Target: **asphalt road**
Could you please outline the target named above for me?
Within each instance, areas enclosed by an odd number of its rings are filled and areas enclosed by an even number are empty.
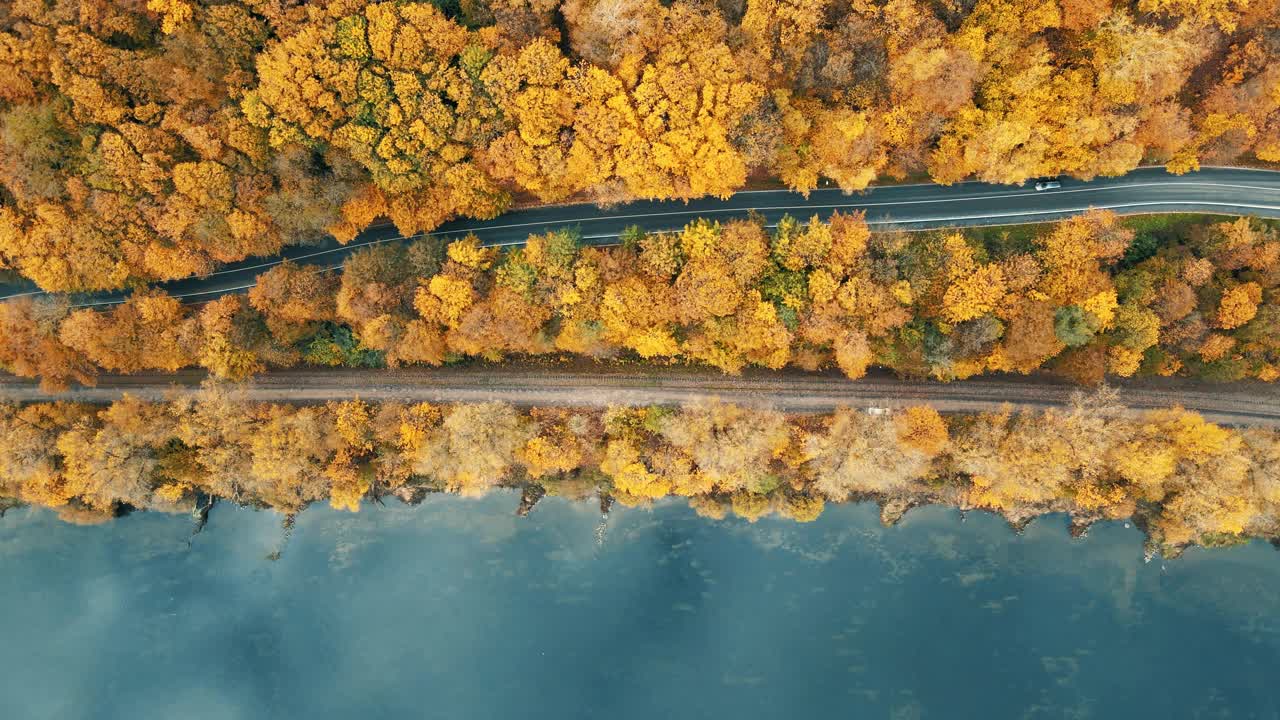
[[[680,367],[616,366],[580,362],[561,365],[535,363],[475,364],[446,368],[295,370],[280,370],[260,375],[237,389],[246,399],[267,402],[313,403],[357,397],[370,401],[484,402],[501,401],[522,406],[604,407],[614,405],[679,404],[707,398],[797,412],[826,412],[838,407],[891,408],[926,403],[944,413],[997,411],[1006,403],[1019,410],[1035,410],[1066,405],[1079,387],[1046,376],[989,376],[951,383],[903,380],[881,370],[853,383],[838,373],[750,370],[739,376],[727,376],[716,370]],[[1280,386],[1252,381],[1212,384],[1185,378],[1154,378],[1116,381],[1120,402],[1132,412],[1178,405],[1201,413],[1206,419],[1226,425],[1280,427]],[[0,401],[28,402],[47,401],[110,402],[127,393],[147,401],[198,392],[205,373],[187,370],[171,374],[101,375],[97,386],[53,394],[41,391],[36,383],[0,374]]]
[[[807,196],[783,190],[742,191],[725,200],[711,198],[688,201],[640,201],[604,209],[587,203],[517,209],[490,221],[462,220],[447,223],[429,235],[453,239],[474,231],[487,245],[518,245],[530,234],[570,226],[579,227],[586,243],[612,244],[627,226],[638,225],[647,231],[674,230],[699,217],[726,220],[757,212],[773,225],[786,213],[804,219],[816,215],[824,218],[836,211],[864,210],[872,227],[917,229],[948,226],[1011,224],[1048,221],[1068,217],[1095,207],[1123,213],[1201,212],[1280,218],[1280,172],[1250,169],[1212,168],[1180,176],[1170,175],[1161,168],[1143,168],[1121,177],[1081,181],[1063,178],[1061,188],[1037,192],[1033,188],[968,182],[947,186],[928,184],[879,186],[849,196],[836,189],[817,189]],[[345,247],[332,240],[316,245],[291,247],[276,257],[251,259],[228,265],[211,275],[156,284],[173,296],[197,303],[252,287],[258,274],[286,259],[333,268],[340,267],[345,257],[361,247],[403,239],[392,225],[384,224],[371,227]],[[126,291],[73,295],[73,306],[116,305],[128,296]],[[42,293],[31,284],[0,285],[0,299]]]

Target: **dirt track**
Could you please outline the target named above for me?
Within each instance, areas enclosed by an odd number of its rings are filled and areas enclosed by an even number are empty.
[[[887,374],[878,374],[853,382],[836,373],[820,373],[751,371],[736,377],[709,370],[672,367],[621,367],[588,364],[547,365],[510,363],[433,369],[372,370],[286,370],[260,375],[244,387],[249,398],[258,401],[313,402],[359,397],[370,401],[387,400],[450,402],[502,401],[524,406],[585,406],[671,404],[712,397],[743,404],[765,405],[795,412],[819,412],[840,406],[889,408],[926,402],[944,413],[994,410],[1007,403],[1017,408],[1032,409],[1063,405],[1078,388],[1056,379],[1039,376],[1000,376],[946,383],[901,380]],[[1125,406],[1137,410],[1178,405],[1200,412],[1208,419],[1224,424],[1280,426],[1280,385],[1249,382],[1214,384],[1175,378],[1155,378],[1115,383]],[[0,375],[0,399],[19,402],[60,400],[107,402],[126,394],[156,400],[197,390],[205,374],[186,371],[180,373],[101,377],[95,388],[79,388],[60,394],[45,393],[33,382]]]

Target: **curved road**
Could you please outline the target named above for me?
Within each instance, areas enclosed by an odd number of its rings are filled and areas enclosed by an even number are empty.
[[[744,190],[725,200],[707,198],[690,201],[639,201],[606,209],[585,203],[513,210],[491,221],[461,220],[448,223],[428,235],[452,239],[474,231],[486,245],[506,246],[523,243],[527,235],[567,226],[579,226],[585,243],[612,244],[625,227],[636,224],[648,231],[677,230],[696,217],[726,220],[757,212],[773,225],[786,213],[804,219],[816,214],[824,218],[836,211],[864,210],[872,227],[917,229],[946,226],[1011,224],[1048,221],[1068,217],[1092,208],[1111,209],[1122,214],[1169,212],[1200,212],[1280,218],[1280,172],[1237,168],[1210,168],[1177,177],[1158,168],[1141,168],[1121,177],[1085,181],[1062,179],[1062,188],[1038,192],[1034,188],[969,182],[946,186],[930,184],[877,186],[849,196],[836,189],[818,189],[805,196],[785,190]],[[286,259],[337,269],[347,255],[362,247],[402,239],[392,225],[374,225],[345,247],[332,240],[316,245],[290,247],[278,256],[252,259],[229,265],[211,275],[155,284],[173,296],[197,303],[251,287],[258,274]],[[117,291],[72,296],[77,307],[118,304],[129,294]],[[0,298],[42,294],[33,285],[0,285]]]
[[[991,376],[950,383],[904,380],[882,371],[855,382],[835,372],[749,370],[740,376],[727,376],[715,370],[677,367],[615,366],[579,362],[567,364],[515,363],[374,371],[357,369],[283,370],[262,374],[239,388],[248,400],[293,403],[314,403],[358,397],[371,401],[483,402],[500,401],[522,406],[604,407],[611,405],[678,404],[711,397],[740,404],[772,407],[793,412],[826,412],[838,407],[900,407],[927,403],[944,413],[997,411],[1006,403],[1020,410],[1035,410],[1066,405],[1080,387],[1045,376]],[[1280,385],[1251,381],[1217,385],[1179,377],[1116,381],[1120,402],[1131,412],[1179,405],[1200,412],[1206,419],[1227,425],[1280,427]],[[147,373],[131,376],[103,375],[94,388],[76,388],[64,393],[46,393],[34,382],[0,374],[0,400],[21,402],[52,401],[110,402],[126,393],[147,401],[198,392],[204,372],[182,371],[173,374]]]

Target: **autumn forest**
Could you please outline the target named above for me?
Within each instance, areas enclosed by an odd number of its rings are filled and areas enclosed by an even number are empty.
[[[770,231],[757,221],[693,222],[681,232],[648,234],[634,227],[616,247],[583,247],[572,230],[532,236],[521,249],[482,248],[474,237],[445,244],[435,239],[370,247],[351,255],[340,272],[286,262],[263,273],[247,294],[228,294],[196,308],[156,291],[138,292],[115,308],[70,310],[66,303],[21,298],[0,305],[0,364],[19,375],[42,378],[47,388],[92,382],[98,372],[170,371],[197,365],[222,379],[241,380],[272,367],[437,365],[464,360],[570,356],[627,361],[684,361],[736,373],[745,367],[838,368],[854,380],[875,364],[909,377],[956,380],[983,373],[1046,370],[1085,384],[1134,375],[1187,375],[1219,381],[1280,378],[1280,232],[1259,220],[1190,217],[1159,226],[1096,212],[1034,229],[871,233],[860,215],[837,215],[828,222],[785,220]]]
[[[516,206],[722,197],[753,188],[865,190],[872,183],[981,181],[1016,185],[1047,176],[1112,177],[1152,163],[1182,174],[1212,164],[1280,168],[1280,0],[13,0],[0,6],[0,284],[26,280],[45,290],[0,300],[0,369],[59,392],[102,376],[201,368],[212,378],[199,393],[166,402],[0,404],[0,513],[13,502],[52,508],[70,522],[100,522],[132,509],[185,511],[211,497],[292,514],[319,500],[356,512],[363,500],[519,488],[530,505],[545,494],[613,499],[631,506],[679,496],[705,516],[816,518],[826,502],[877,500],[889,520],[921,502],[990,509],[1018,522],[1049,512],[1069,512],[1079,523],[1132,517],[1163,550],[1280,536],[1280,432],[1216,425],[1180,408],[1131,412],[1104,386],[1059,409],[944,416],[928,406],[804,415],[710,401],[681,407],[533,408],[496,404],[251,403],[232,383],[289,366],[379,368],[517,359],[699,364],[737,375],[747,368],[837,369],[853,381],[875,366],[924,382],[1033,371],[1096,387],[1108,377],[1183,376],[1210,382],[1280,379],[1280,222],[1195,214],[1126,217],[1099,210],[1043,225],[906,231],[872,228],[860,212],[782,218],[707,216],[676,230],[630,226],[613,245],[592,245],[574,226],[532,235],[520,247],[487,247],[479,236],[410,239],[455,218],[493,218]],[[385,219],[406,236],[350,252],[341,268],[283,262],[263,271],[252,285],[187,304],[150,284],[214,272],[226,264],[335,238],[344,245]],[[128,289],[125,302],[76,308],[67,293]]]
[[[1136,518],[1166,552],[1192,543],[1219,544],[1244,536],[1280,537],[1280,433],[1273,429],[1227,429],[1179,409],[1126,413],[1111,392],[1081,395],[1066,409],[1039,412],[944,416],[923,405],[880,416],[849,408],[818,416],[789,416],[773,410],[707,401],[678,408],[518,409],[499,403],[449,405],[346,402],[309,406],[251,403],[221,389],[168,403],[147,403],[127,398],[106,407],[65,403],[0,406],[0,495],[54,508],[69,522],[103,522],[124,507],[186,513],[198,494],[294,513],[317,500],[356,512],[365,496],[420,501],[425,493],[444,491],[474,496],[501,487],[521,488],[528,502],[548,493],[578,499],[604,495],[631,506],[670,496],[683,497],[701,514],[720,519],[730,512],[753,521],[772,512],[804,522],[818,517],[827,501],[876,500],[890,521],[915,504],[934,502],[996,510],[1017,523],[1047,512],[1069,512],[1082,524],[1105,518]]]
[[[725,196],[758,179],[807,191],[826,181],[853,191],[875,180],[922,176],[944,183],[970,178],[1014,184],[1038,175],[1117,175],[1149,161],[1183,172],[1201,163],[1280,162],[1280,44],[1276,0],[876,0],[675,0],[440,0],[428,2],[249,0],[17,0],[0,5],[0,256],[0,265],[51,290],[99,289],[208,272],[219,264],[332,235],[346,240],[383,215],[407,235],[456,216],[493,217],[515,202]]]

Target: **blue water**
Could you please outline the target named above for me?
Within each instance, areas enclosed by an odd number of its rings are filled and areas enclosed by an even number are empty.
[[[1280,554],[1261,542],[1225,550],[1193,550],[1177,561],[1143,563],[1139,531],[1114,523],[1096,526],[1086,539],[1071,540],[1062,517],[1043,518],[1016,536],[996,517],[937,508],[914,510],[897,528],[880,528],[873,506],[831,507],[816,523],[708,521],[677,505],[613,512],[603,544],[596,544],[593,506],[546,499],[528,519],[512,517],[516,497],[503,493],[480,500],[433,498],[420,507],[367,508],[357,516],[317,507],[303,513],[285,546],[278,514],[219,506],[188,548],[191,519],[140,513],[97,528],[65,525],[45,511],[13,510],[0,523],[0,718],[616,718],[1280,718]]]

